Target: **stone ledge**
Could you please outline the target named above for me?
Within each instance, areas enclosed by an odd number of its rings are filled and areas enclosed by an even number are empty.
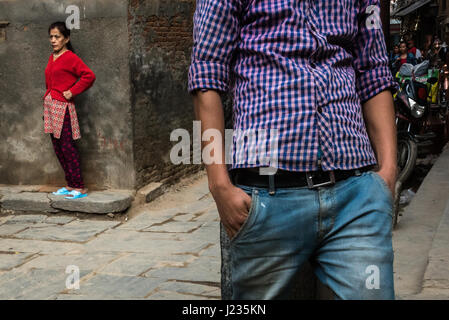
[[[88,196],[84,198],[73,200],[65,199],[64,196],[56,196],[52,194],[48,194],[51,201],[51,206],[54,208],[69,211],[79,212],[100,214],[117,213],[122,212],[129,208],[134,198],[132,193],[134,192],[122,190],[111,190],[107,191],[97,191],[89,192]]]
[[[64,196],[56,196],[50,193],[42,192],[35,192],[23,191],[23,187],[12,186],[10,187],[3,187],[0,191],[0,207],[3,212],[7,211],[12,212],[35,212],[56,213],[64,211],[100,214],[117,213],[122,212],[128,209],[133,201],[135,192],[131,190],[118,190],[96,191],[89,192],[87,197],[74,200],[65,199]]]
[[[148,203],[154,200],[158,197],[162,195],[167,187],[167,185],[162,183],[153,182],[142,188],[137,191],[137,197],[142,203],[144,202]]]

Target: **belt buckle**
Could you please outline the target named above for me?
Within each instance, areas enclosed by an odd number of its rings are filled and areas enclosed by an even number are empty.
[[[310,172],[306,172],[306,176],[307,184],[309,189],[312,189],[324,186],[331,185],[335,184],[335,178],[334,171],[328,171],[330,180],[322,183],[316,184],[314,184],[312,175]]]

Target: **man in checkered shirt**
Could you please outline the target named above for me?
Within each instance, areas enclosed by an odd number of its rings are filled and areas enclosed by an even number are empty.
[[[216,202],[225,237],[222,241],[222,252],[231,258],[225,267],[229,269],[233,299],[283,299],[291,296],[295,278],[305,261],[310,261],[319,280],[331,289],[337,299],[394,299],[391,229],[393,197],[396,174],[396,142],[392,93],[397,88],[388,66],[388,59],[379,16],[379,0],[344,0],[338,1],[316,0],[198,0],[194,18],[194,38],[188,88],[193,95],[196,117],[201,120],[202,132],[212,129],[218,130],[223,138],[204,142],[217,161],[206,165],[210,190]],[[230,172],[226,166],[224,144],[224,117],[220,95],[224,91],[232,94],[234,125]]]

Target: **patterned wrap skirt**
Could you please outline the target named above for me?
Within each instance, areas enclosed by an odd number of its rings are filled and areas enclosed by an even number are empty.
[[[72,137],[74,141],[81,138],[80,130],[76,112],[74,102],[65,102],[53,99],[49,93],[44,100],[44,127],[45,133],[52,133],[54,137],[59,139],[60,137],[64,121],[64,118],[67,107],[70,113],[72,132]]]

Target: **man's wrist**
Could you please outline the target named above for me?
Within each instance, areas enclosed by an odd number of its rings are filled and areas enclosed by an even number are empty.
[[[225,191],[230,189],[233,185],[230,183],[226,184],[222,184],[218,185],[217,184],[211,185],[209,185],[209,190],[212,195],[216,195],[217,194]]]
[[[378,165],[376,171],[385,173],[385,174],[393,176],[397,176],[398,172],[398,168],[396,163],[384,163],[386,164]]]
[[[232,187],[232,183],[230,180],[228,175],[226,173],[226,176],[222,175],[220,176],[209,174],[208,177],[208,181],[209,191],[213,194],[221,191],[226,190]]]
[[[378,163],[377,165],[379,169],[386,170],[392,170],[397,168],[397,164],[396,159],[388,158],[388,160],[384,161],[378,161]]]

